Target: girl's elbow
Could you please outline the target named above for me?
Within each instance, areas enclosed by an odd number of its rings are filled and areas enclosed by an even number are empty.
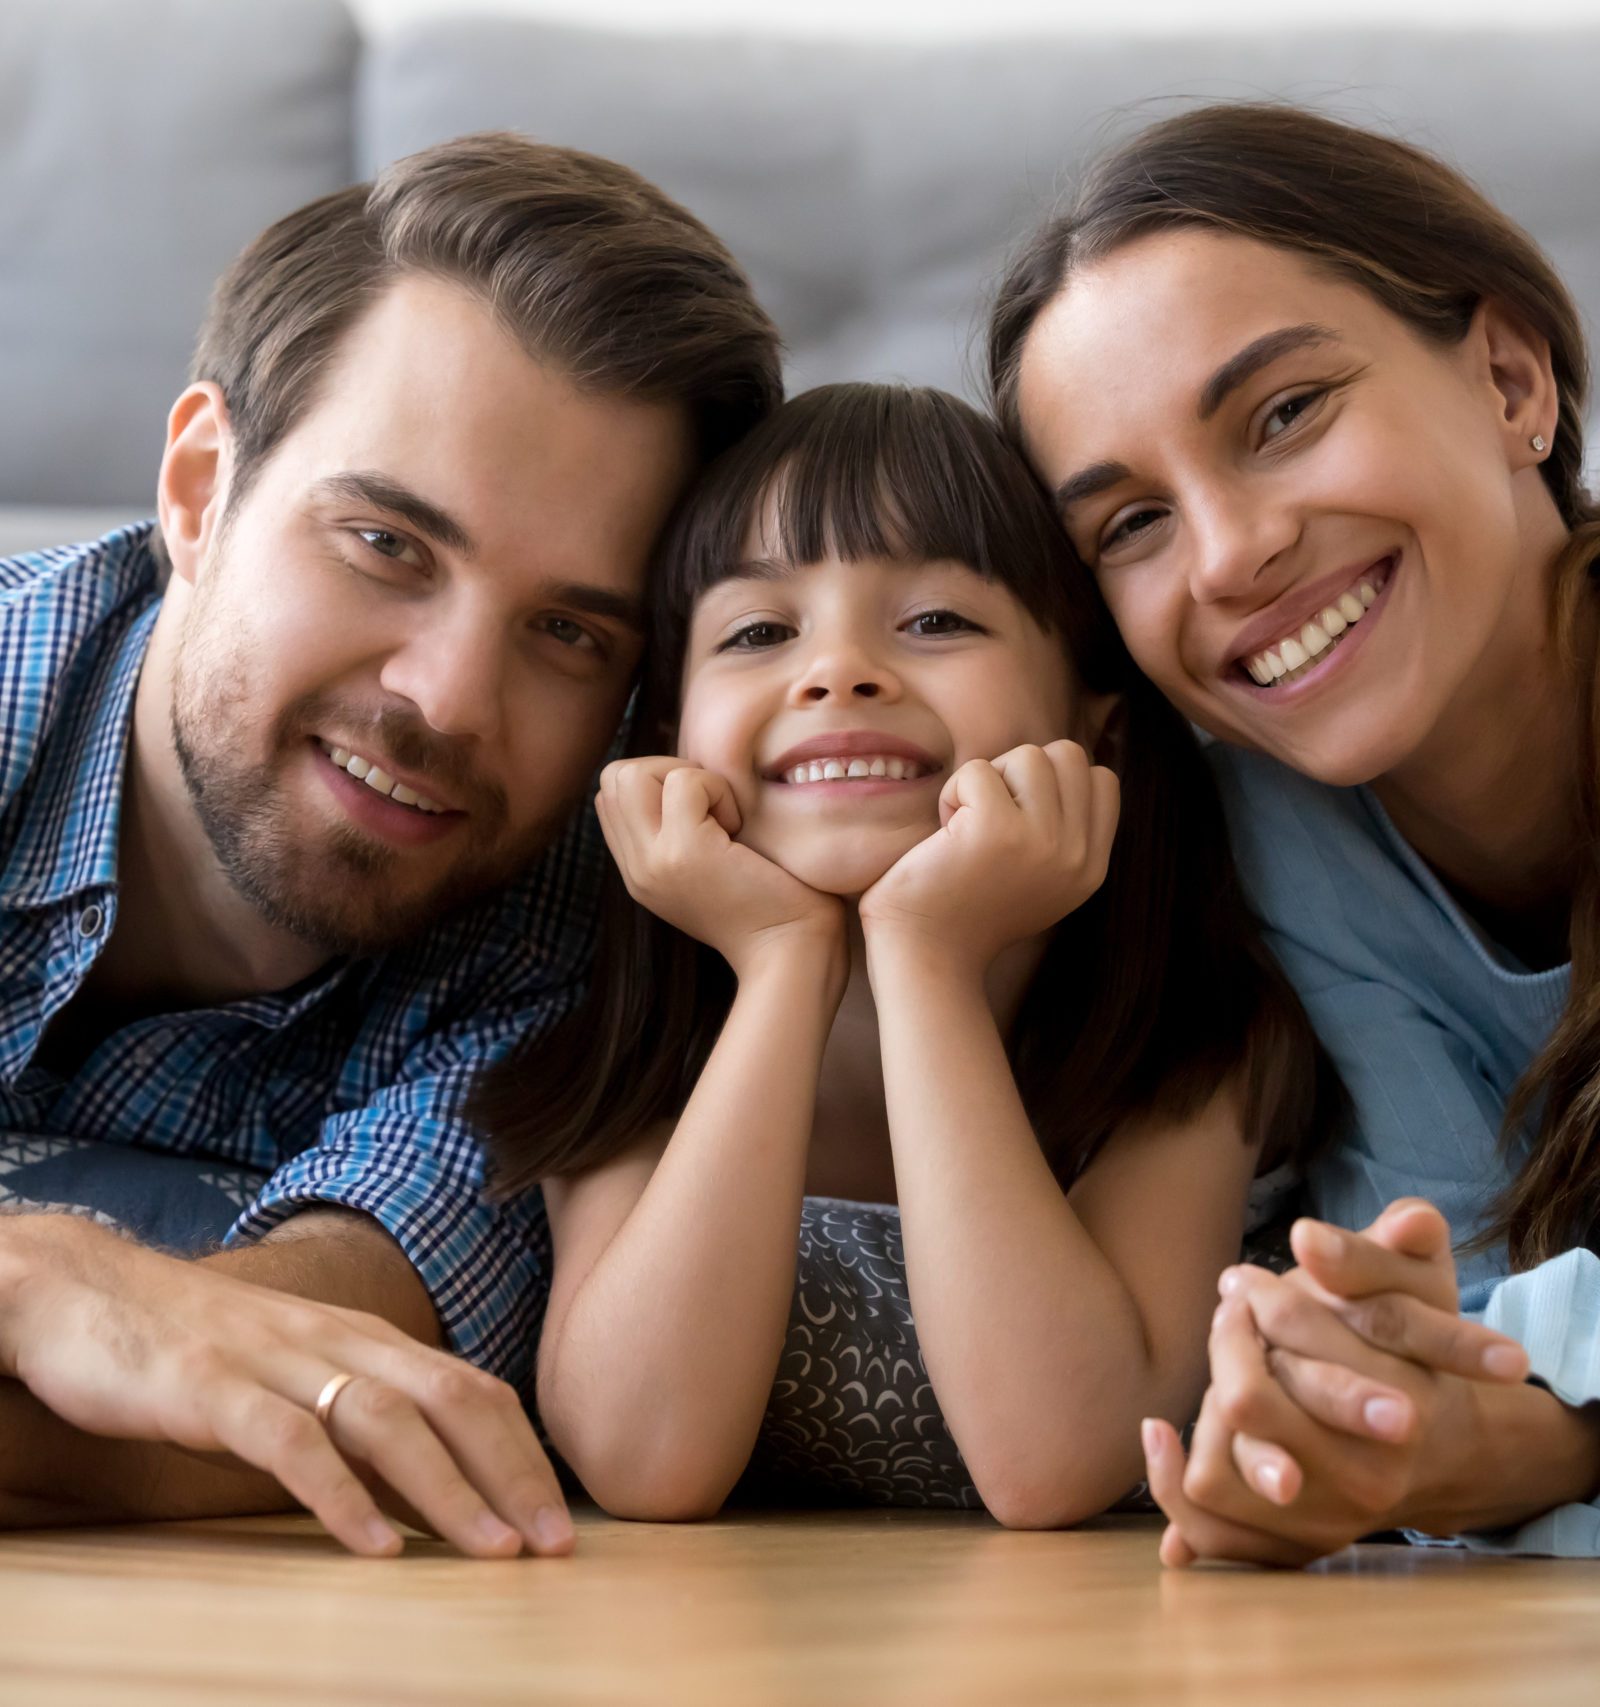
[[[611,1517],[630,1521],[672,1523],[702,1521],[718,1515],[732,1486],[722,1465],[706,1461],[703,1454],[677,1454],[648,1449],[624,1440],[599,1449],[592,1443],[588,1451],[577,1443],[558,1448],[592,1500]]]
[[[968,1465],[977,1491],[990,1515],[1008,1529],[1037,1530],[1073,1527],[1103,1514],[1137,1483],[1138,1469],[1102,1461],[1083,1466],[1065,1465],[1058,1453],[1045,1461],[1014,1458],[989,1465]]]

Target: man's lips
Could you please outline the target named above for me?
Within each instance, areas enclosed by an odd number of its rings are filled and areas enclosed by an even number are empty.
[[[462,815],[463,809],[451,802],[434,781],[397,765],[373,748],[349,745],[325,736],[317,736],[317,744],[332,763],[380,796],[394,799],[395,803],[431,815]]]
[[[832,758],[843,760],[874,757],[897,758],[928,774],[942,769],[942,763],[925,749],[903,738],[879,731],[853,729],[820,734],[795,744],[761,769],[760,774],[767,781],[783,781],[786,773],[803,763],[820,763]]]

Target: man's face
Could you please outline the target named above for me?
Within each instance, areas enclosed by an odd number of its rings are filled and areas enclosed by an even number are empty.
[[[581,795],[622,714],[641,648],[640,610],[648,553],[693,464],[688,419],[677,407],[580,394],[557,372],[530,359],[480,302],[456,285],[416,276],[397,283],[346,336],[310,410],[262,464],[198,567],[173,666],[172,731],[189,793],[226,872],[268,921],[334,953],[375,952],[512,878],[554,835]]]

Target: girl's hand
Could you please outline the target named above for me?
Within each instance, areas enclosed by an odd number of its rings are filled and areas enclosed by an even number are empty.
[[[1119,810],[1119,786],[1113,771],[1092,765],[1082,746],[1060,739],[1044,747],[1021,745],[993,760],[970,760],[950,777],[939,796],[940,828],[901,857],[862,897],[859,910],[868,942],[901,932],[916,935],[961,958],[980,976],[1003,949],[1047,930],[1093,895],[1104,880]]]
[[[1402,1200],[1359,1235],[1307,1221],[1297,1224],[1292,1240],[1303,1267],[1281,1278],[1248,1267],[1227,1271],[1211,1338],[1212,1378],[1186,1467],[1177,1437],[1165,1423],[1147,1423],[1145,1441],[1152,1490],[1171,1520],[1161,1557],[1176,1566],[1204,1557],[1301,1564],[1383,1527],[1407,1526],[1449,1534],[1464,1526],[1492,1447],[1484,1422],[1485,1391],[1515,1387],[1526,1373],[1526,1354],[1513,1340],[1460,1318],[1448,1226],[1433,1208],[1419,1200]]]
[[[604,768],[596,803],[600,825],[630,895],[658,917],[718,951],[741,978],[755,957],[781,943],[814,942],[827,947],[841,964],[846,953],[843,908],[838,898],[815,891],[771,861],[733,840],[742,822],[727,780],[672,757],[646,757],[612,762]]]

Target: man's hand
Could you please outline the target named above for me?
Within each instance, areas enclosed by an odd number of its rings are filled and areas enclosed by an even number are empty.
[[[403,1544],[379,1506],[433,1529],[466,1553],[484,1557],[570,1552],[573,1531],[552,1471],[511,1387],[457,1359],[422,1345],[376,1315],[303,1299],[149,1251],[74,1216],[0,1217],[0,1374],[14,1376],[66,1423],[99,1436],[164,1442],[201,1454],[225,1453],[269,1473],[355,1553],[395,1554]],[[313,1413],[318,1398],[334,1375],[351,1374],[324,1426]]]

